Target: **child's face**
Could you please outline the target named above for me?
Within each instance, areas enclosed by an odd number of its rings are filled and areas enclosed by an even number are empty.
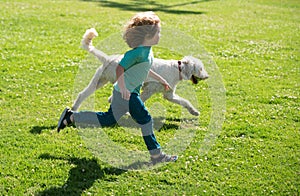
[[[158,44],[158,43],[160,39],[160,35],[161,37],[160,33],[160,29],[159,29],[153,38],[152,37],[154,45]]]
[[[155,35],[151,38],[147,40],[146,41],[147,44],[146,45],[150,46],[158,44],[158,43],[160,39],[160,28],[159,28]]]

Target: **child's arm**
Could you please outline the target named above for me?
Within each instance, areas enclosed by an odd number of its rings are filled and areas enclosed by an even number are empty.
[[[128,90],[125,85],[124,78],[124,68],[122,66],[118,65],[116,69],[116,73],[119,89],[120,87],[120,92],[122,96],[123,99],[128,100],[130,99],[130,94],[131,94]]]
[[[171,88],[171,87],[167,81],[162,77],[158,74],[150,69],[149,74],[149,76],[156,80],[157,80],[164,85],[165,89],[166,90],[170,90]]]

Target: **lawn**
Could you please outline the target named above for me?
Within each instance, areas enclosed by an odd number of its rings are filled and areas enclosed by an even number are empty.
[[[107,1],[93,0],[45,0],[41,1],[25,0],[0,0],[1,41],[0,120],[0,195],[300,195],[300,67],[299,63],[300,37],[299,31],[300,17],[300,5],[298,0],[243,1],[239,0],[203,0],[196,1],[180,0],[144,1],[122,0]],[[63,108],[72,105],[76,95],[88,81],[99,64],[80,47],[81,38],[87,28],[95,27],[99,34],[93,43],[108,52],[123,53],[127,49],[120,43],[122,26],[135,12],[153,9],[162,20],[162,43],[153,48],[156,57],[180,59],[182,56],[191,54],[202,59],[211,77],[195,86],[189,81],[181,82],[178,88],[178,94],[190,100],[202,112],[198,118],[188,115],[186,110],[163,99],[161,95],[156,95],[146,102],[156,121],[156,136],[167,151],[179,153],[179,160],[175,163],[161,165],[151,168],[128,169],[115,163],[113,159],[121,155],[119,149],[107,148],[111,142],[127,152],[141,152],[146,150],[137,128],[129,126],[90,130],[78,129],[70,127],[57,134],[56,123]],[[107,99],[111,93],[112,85],[108,84],[85,102],[80,109],[106,110],[108,106]]]

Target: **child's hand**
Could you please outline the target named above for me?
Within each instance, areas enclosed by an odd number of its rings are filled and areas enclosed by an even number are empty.
[[[158,74],[153,71],[150,69],[149,74],[149,76],[157,80],[162,84],[163,84],[166,91],[171,90],[172,88],[168,82]]]
[[[130,91],[127,90],[129,89],[123,88],[125,89],[120,89],[121,92],[120,92],[123,99],[127,100],[127,102],[130,98],[130,94],[131,95]]]
[[[166,82],[163,84],[166,91],[168,91],[172,89],[172,87]]]

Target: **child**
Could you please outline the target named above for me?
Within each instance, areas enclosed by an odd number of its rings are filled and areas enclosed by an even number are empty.
[[[106,112],[74,112],[67,108],[63,112],[59,120],[57,128],[58,132],[65,127],[74,123],[78,126],[104,127],[114,125],[125,113],[129,112],[134,120],[140,125],[144,141],[150,154],[152,163],[155,164],[159,162],[174,162],[179,158],[176,156],[167,155],[162,152],[160,145],[157,141],[153,131],[153,120],[140,98],[140,89],[144,81],[148,75],[162,83],[165,87],[165,90],[169,90],[170,86],[165,79],[150,69],[153,62],[153,56],[151,46],[158,44],[160,36],[160,19],[154,12],[143,12],[135,15],[126,26],[123,37],[131,50],[127,51],[116,69],[117,82],[114,84],[113,97],[109,110]]]

